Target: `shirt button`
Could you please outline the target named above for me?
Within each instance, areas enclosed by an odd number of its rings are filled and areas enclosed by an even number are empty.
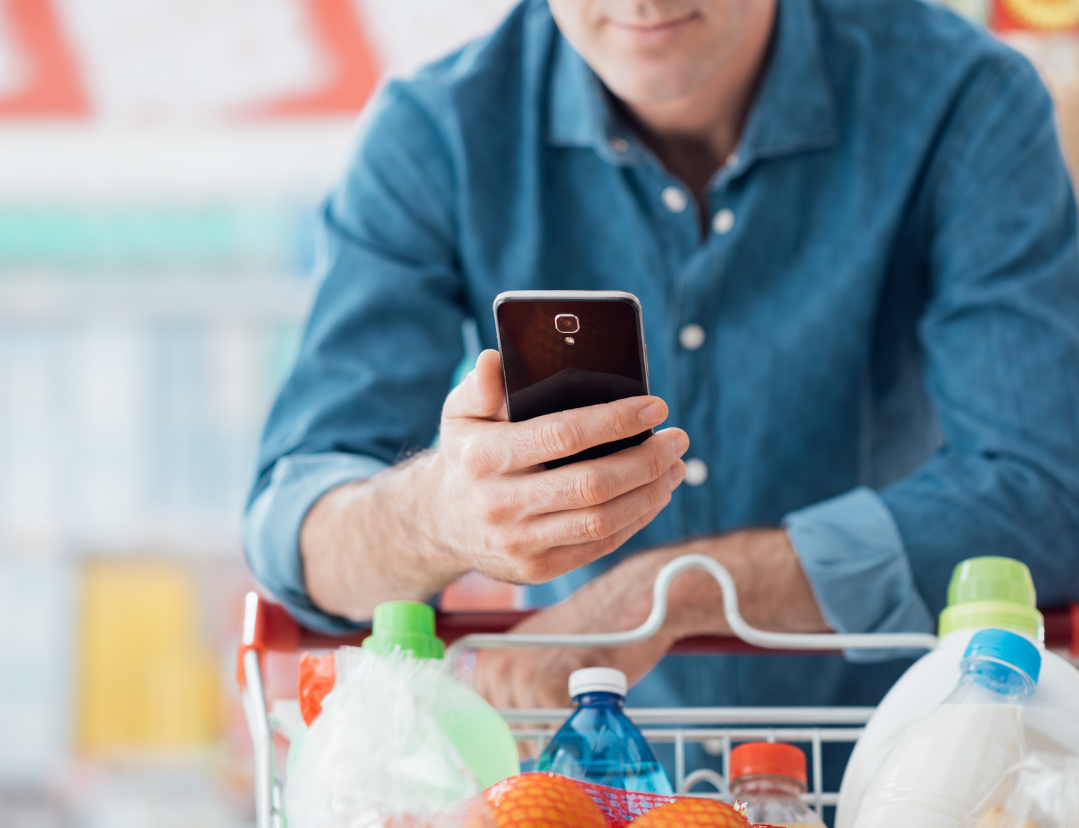
[[[736,166],[739,160],[739,155],[735,152],[730,154],[727,158],[725,164],[726,167],[731,168]]]
[[[629,148],[629,144],[627,140],[621,137],[615,137],[610,139],[609,144],[612,150],[618,153],[623,153],[627,152]]]
[[[684,193],[679,187],[671,186],[664,189],[661,194],[661,198],[666,208],[673,213],[679,213],[685,210],[689,201]]]
[[[685,482],[691,486],[700,486],[707,480],[708,474],[708,469],[705,463],[696,457],[685,461],[686,471]]]
[[[735,221],[735,214],[729,209],[725,208],[718,211],[713,218],[712,226],[715,232],[720,235],[725,235],[733,228]]]
[[[699,324],[691,323],[681,328],[679,332],[679,341],[683,348],[690,351],[694,351],[700,348],[704,344],[706,337],[705,330]]]

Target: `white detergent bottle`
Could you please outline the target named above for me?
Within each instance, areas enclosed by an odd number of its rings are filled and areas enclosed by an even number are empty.
[[[885,696],[855,747],[842,781],[836,813],[836,828],[852,828],[870,780],[908,727],[940,704],[959,680],[962,657],[973,635],[980,629],[997,628],[1019,633],[1037,646],[1043,658],[1037,689],[1024,706],[1025,737],[1028,748],[1079,756],[1079,671],[1062,657],[1043,649],[1043,618],[1036,608],[1036,593],[1028,568],[1017,560],[999,557],[980,557],[961,562],[954,570],[948,590],[948,605],[939,618],[940,645],[917,661]]]
[[[1023,704],[1036,687],[1042,659],[1038,648],[1023,636],[1004,630],[988,629],[975,633],[964,654],[961,680],[944,702],[907,730],[871,780],[854,825],[858,828],[961,828],[968,813],[990,790],[1008,768],[1024,756],[1026,749],[1023,730]]]

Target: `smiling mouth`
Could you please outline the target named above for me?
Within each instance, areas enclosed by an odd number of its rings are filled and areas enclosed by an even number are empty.
[[[645,46],[654,45],[662,45],[680,35],[687,26],[694,21],[697,15],[692,13],[681,17],[658,22],[642,23],[631,23],[616,21],[610,21],[610,25],[617,31],[619,35],[637,45]]]

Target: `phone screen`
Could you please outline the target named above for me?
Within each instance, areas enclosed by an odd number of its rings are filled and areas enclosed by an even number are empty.
[[[638,306],[627,298],[576,299],[506,299],[497,304],[496,312],[510,421],[517,422],[560,411],[605,403],[647,393]],[[643,442],[652,432],[650,428],[637,435],[588,449],[573,456],[547,463],[548,468],[605,455]]]

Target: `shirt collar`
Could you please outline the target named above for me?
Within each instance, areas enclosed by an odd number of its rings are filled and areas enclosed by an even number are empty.
[[[779,156],[833,145],[839,140],[835,103],[820,48],[817,20],[810,0],[778,0],[776,31],[769,65],[748,119],[739,150],[739,169],[743,171],[752,159]],[[612,106],[600,80],[575,49],[560,35],[555,42],[549,101],[548,141],[554,145],[592,147],[604,160],[618,164],[645,164],[650,154],[631,133]]]
[[[591,147],[607,162],[619,164],[645,162],[647,153],[615,110],[602,83],[578,52],[562,35],[555,40],[549,101],[548,142],[560,146]]]

